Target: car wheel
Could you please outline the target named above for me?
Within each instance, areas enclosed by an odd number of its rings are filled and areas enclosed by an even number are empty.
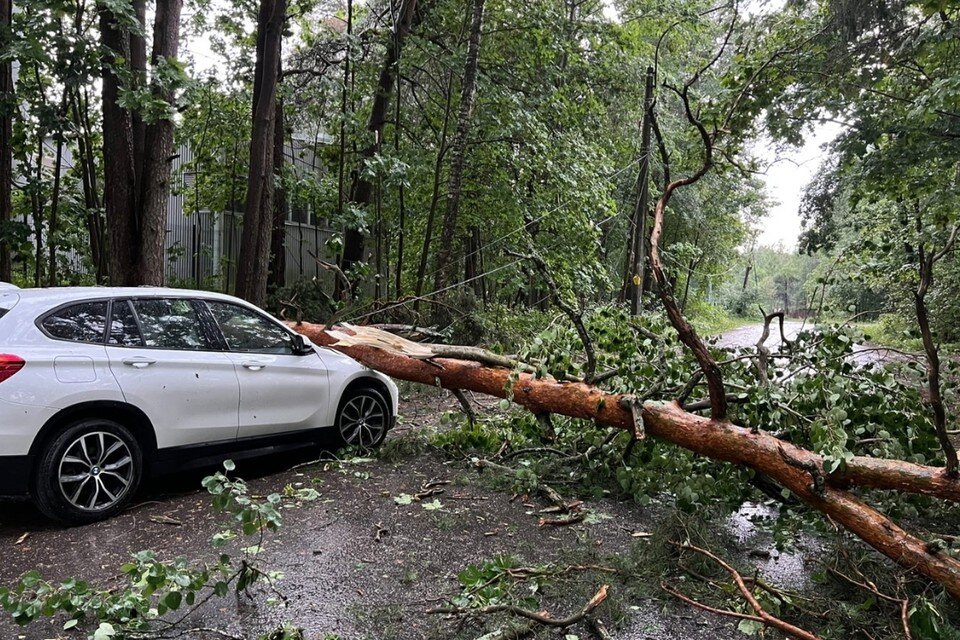
[[[108,518],[118,513],[129,504],[141,481],[143,463],[141,447],[127,428],[113,421],[102,419],[85,419],[71,424],[52,439],[41,453],[35,477],[35,497],[38,508],[48,517],[69,523],[82,524]]]
[[[341,444],[366,448],[378,447],[383,441],[390,426],[390,405],[379,391],[371,388],[361,388],[348,391],[341,400],[336,419],[336,429],[338,438]]]

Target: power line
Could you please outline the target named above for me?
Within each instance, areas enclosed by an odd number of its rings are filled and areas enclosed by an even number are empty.
[[[341,322],[354,322],[381,313],[404,306],[413,302],[426,299],[447,291],[467,284],[471,282],[516,265],[524,261],[524,258],[518,258],[510,262],[480,274],[459,282],[428,293],[405,300],[389,305],[383,308],[368,312],[364,314],[352,317]],[[601,220],[598,224],[601,225],[616,217],[620,214],[613,214]],[[558,241],[544,248],[546,250],[554,249],[561,243]]]
[[[516,228],[486,244],[465,254],[463,258],[469,258],[477,254],[482,251],[491,249],[516,234],[524,230],[529,226],[538,222],[572,204],[575,200],[571,199],[562,203],[534,218],[525,222]],[[613,180],[626,171],[638,163],[639,159],[635,159],[605,178],[608,180]],[[429,273],[424,276],[424,281],[428,280],[434,276],[439,272],[439,268]],[[617,216],[615,215],[602,220],[598,225],[603,224]]]
[[[361,319],[417,301],[427,298],[442,292],[473,281],[519,263],[519,259],[490,271],[446,287],[441,290],[419,295],[399,303],[392,305],[354,317],[343,322],[350,322]],[[571,198],[523,224],[485,245],[468,253],[463,257],[468,258],[482,251],[496,246],[508,238],[524,230],[529,226],[566,207],[575,201]],[[606,177],[607,180],[612,180],[637,164],[641,159],[636,158]],[[437,274],[440,269],[436,269],[424,276],[423,281],[427,281]],[[599,226],[620,215],[614,214],[597,223]],[[369,308],[375,305],[376,301],[365,304],[361,309]]]

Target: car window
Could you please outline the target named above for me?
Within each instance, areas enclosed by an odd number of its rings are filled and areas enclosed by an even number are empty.
[[[231,351],[279,354],[293,354],[291,334],[267,318],[254,311],[238,305],[222,302],[206,301],[222,332]]]
[[[103,343],[105,335],[107,305],[107,301],[92,301],[72,305],[53,312],[43,319],[41,325],[44,331],[53,338],[77,342],[90,343]]]
[[[139,321],[143,347],[148,347],[178,350],[205,350],[210,348],[203,332],[198,312],[191,302],[185,299],[144,299],[131,301]]]
[[[0,290],[0,318],[1,318],[16,306],[19,300],[19,295]]]
[[[137,321],[129,301],[122,300],[113,302],[110,323],[110,330],[107,344],[131,347],[144,346],[144,344]]]

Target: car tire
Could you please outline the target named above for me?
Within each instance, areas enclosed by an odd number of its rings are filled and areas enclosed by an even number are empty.
[[[335,437],[341,446],[353,446],[370,449],[378,447],[383,441],[391,424],[391,409],[390,404],[381,392],[373,388],[365,387],[348,390],[341,399],[335,420]]]
[[[40,511],[49,518],[72,524],[85,524],[114,516],[128,505],[139,487],[143,473],[143,460],[142,449],[133,434],[123,425],[107,419],[84,419],[69,424],[49,441],[40,454],[34,481],[34,499]]]

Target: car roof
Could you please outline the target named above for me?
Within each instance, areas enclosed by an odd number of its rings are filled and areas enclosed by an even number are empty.
[[[233,302],[244,302],[234,297],[220,293],[208,291],[162,287],[55,287],[47,288],[20,289],[15,291],[22,301],[36,302],[40,303],[49,302],[123,297],[127,298],[150,297],[186,297],[223,300]]]

